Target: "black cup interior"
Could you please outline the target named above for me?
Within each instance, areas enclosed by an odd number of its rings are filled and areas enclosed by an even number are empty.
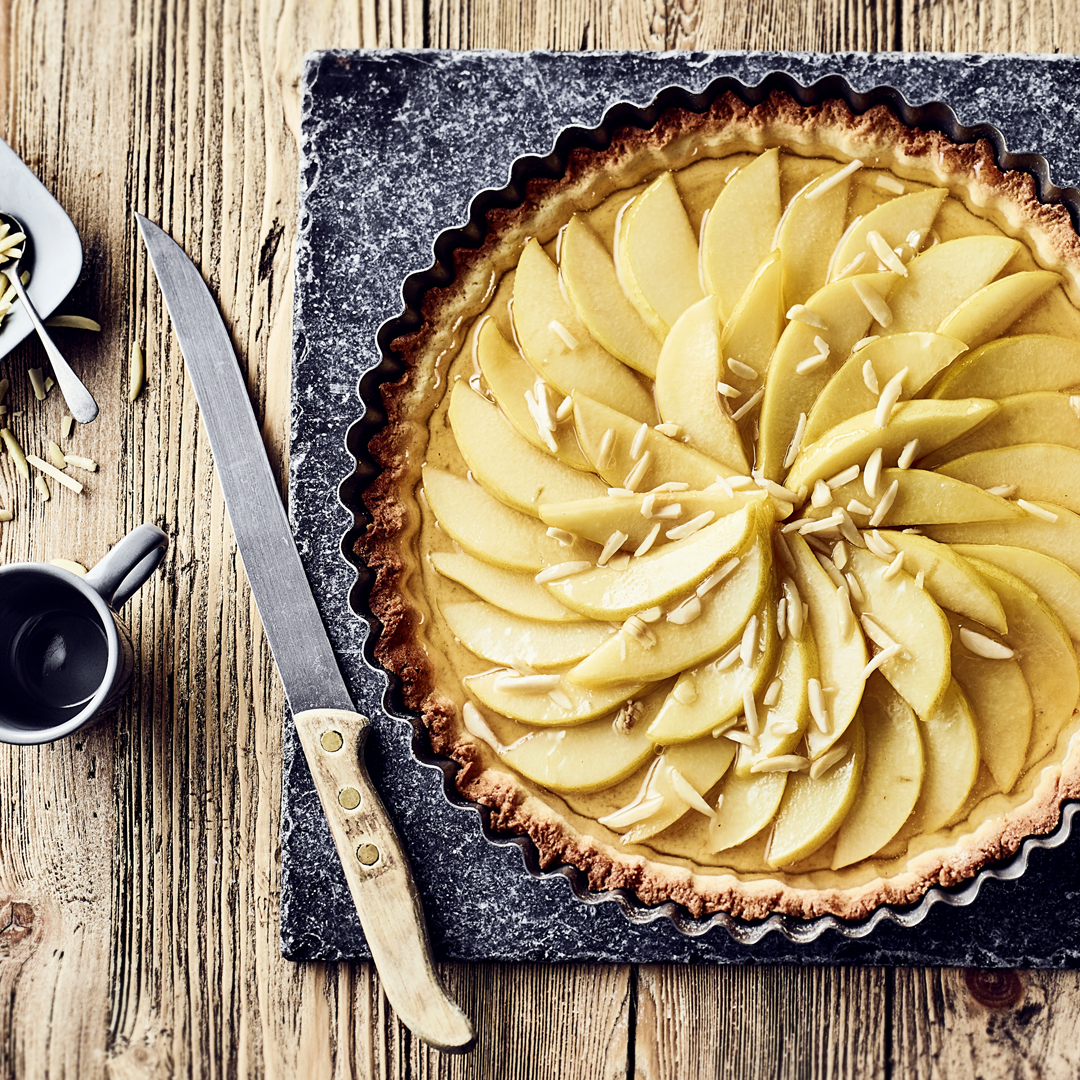
[[[99,610],[76,587],[56,577],[31,570],[15,571],[0,576],[0,723],[24,730],[39,730],[65,723],[83,710],[104,681],[108,665],[109,643]]]

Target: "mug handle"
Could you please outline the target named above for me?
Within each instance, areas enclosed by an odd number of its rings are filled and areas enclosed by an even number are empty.
[[[83,581],[99,593],[111,609],[119,610],[155,571],[165,555],[169,542],[167,534],[155,526],[144,524],[134,529],[116,544],[87,574]]]

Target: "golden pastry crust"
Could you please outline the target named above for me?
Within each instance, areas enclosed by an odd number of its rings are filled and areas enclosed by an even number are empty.
[[[942,186],[1026,244],[1041,265],[1061,273],[1073,302],[1080,296],[1080,243],[1065,207],[1041,204],[1031,175],[999,170],[988,142],[956,145],[937,132],[908,128],[884,105],[857,116],[840,100],[806,108],[779,91],[754,108],[727,92],[704,114],[672,109],[651,129],[618,131],[607,150],[575,150],[561,179],[529,181],[522,205],[487,213],[487,236],[480,249],[456,251],[454,282],[424,295],[421,328],[392,344],[405,369],[401,378],[382,387],[387,421],[368,449],[382,471],[363,495],[372,522],[355,549],[375,574],[368,604],[383,627],[375,647],[377,660],[400,679],[405,705],[422,717],[435,752],[460,764],[456,784],[463,797],[489,808],[491,826],[496,832],[527,835],[538,850],[541,864],[577,866],[593,890],[628,889],[650,906],[672,900],[695,916],[721,911],[756,921],[778,912],[806,918],[829,914],[851,920],[864,918],[882,905],[909,906],[934,885],[948,886],[969,879],[984,866],[1014,854],[1025,837],[1049,832],[1058,824],[1062,799],[1080,797],[1080,747],[1073,735],[1077,716],[1060,738],[1051,764],[1030,776],[1028,799],[1020,806],[989,818],[964,835],[962,822],[947,843],[876,866],[880,871],[840,887],[829,884],[830,872],[716,873],[643,849],[624,849],[579,826],[556,797],[549,800],[504,767],[485,765],[476,741],[464,730],[454,697],[439,687],[429,650],[418,631],[424,616],[410,580],[415,564],[406,553],[417,535],[419,516],[415,493],[428,439],[427,421],[446,389],[445,360],[460,345],[460,331],[483,307],[497,279],[515,263],[527,237],[550,239],[574,211],[596,207],[607,195],[667,169],[681,168],[722,145],[727,153],[781,146],[793,152],[886,168],[898,176]]]

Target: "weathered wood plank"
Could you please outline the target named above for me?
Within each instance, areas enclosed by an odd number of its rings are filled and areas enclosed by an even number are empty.
[[[1080,1021],[1080,972],[1032,972],[899,969],[892,973],[896,1022],[893,1029],[891,1066],[894,1076],[917,1076],[935,1080],[946,1077],[977,1076],[993,1080],[1070,1080],[1080,1072],[1080,1048],[1075,1037]]]
[[[695,967],[684,968],[645,966],[639,969],[634,1057],[637,1077],[652,1080],[680,1075],[741,1078],[749,1076],[859,1078],[884,1075],[886,1060],[886,972],[873,968]]]

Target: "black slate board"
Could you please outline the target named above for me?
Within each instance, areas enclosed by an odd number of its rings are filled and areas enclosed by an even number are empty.
[[[516,156],[548,153],[563,126],[596,126],[608,106],[620,100],[644,105],[669,84],[698,91],[723,74],[753,86],[772,70],[785,70],[806,86],[831,73],[843,74],[857,91],[892,85],[914,104],[944,100],[963,124],[994,123],[1012,152],[1038,152],[1048,159],[1051,181],[1062,187],[1080,184],[1080,59],[1060,57],[907,54],[659,53],[502,53],[372,51],[313,53],[304,72],[300,225],[296,266],[290,513],[307,573],[358,708],[375,720],[368,756],[372,774],[401,832],[419,883],[437,956],[465,960],[804,962],[1075,967],[1080,959],[1080,836],[1053,850],[1036,850],[1021,881],[987,880],[970,908],[938,904],[916,928],[882,923],[858,941],[831,930],[803,945],[771,932],[755,945],[737,944],[722,927],[689,938],[665,919],[634,926],[614,903],[583,904],[563,876],[531,877],[518,847],[487,842],[477,812],[447,804],[441,772],[414,759],[410,724],[380,712],[387,677],[367,665],[362,653],[367,627],[348,607],[354,572],[341,555],[341,540],[353,521],[337,500],[338,485],[355,467],[344,446],[347,429],[363,411],[356,389],[360,374],[378,363],[376,330],[402,310],[401,282],[432,264],[432,242],[442,230],[465,223],[474,193],[503,186]],[[292,724],[286,722],[283,796],[281,942],[284,955],[293,959],[357,959],[369,956]]]

